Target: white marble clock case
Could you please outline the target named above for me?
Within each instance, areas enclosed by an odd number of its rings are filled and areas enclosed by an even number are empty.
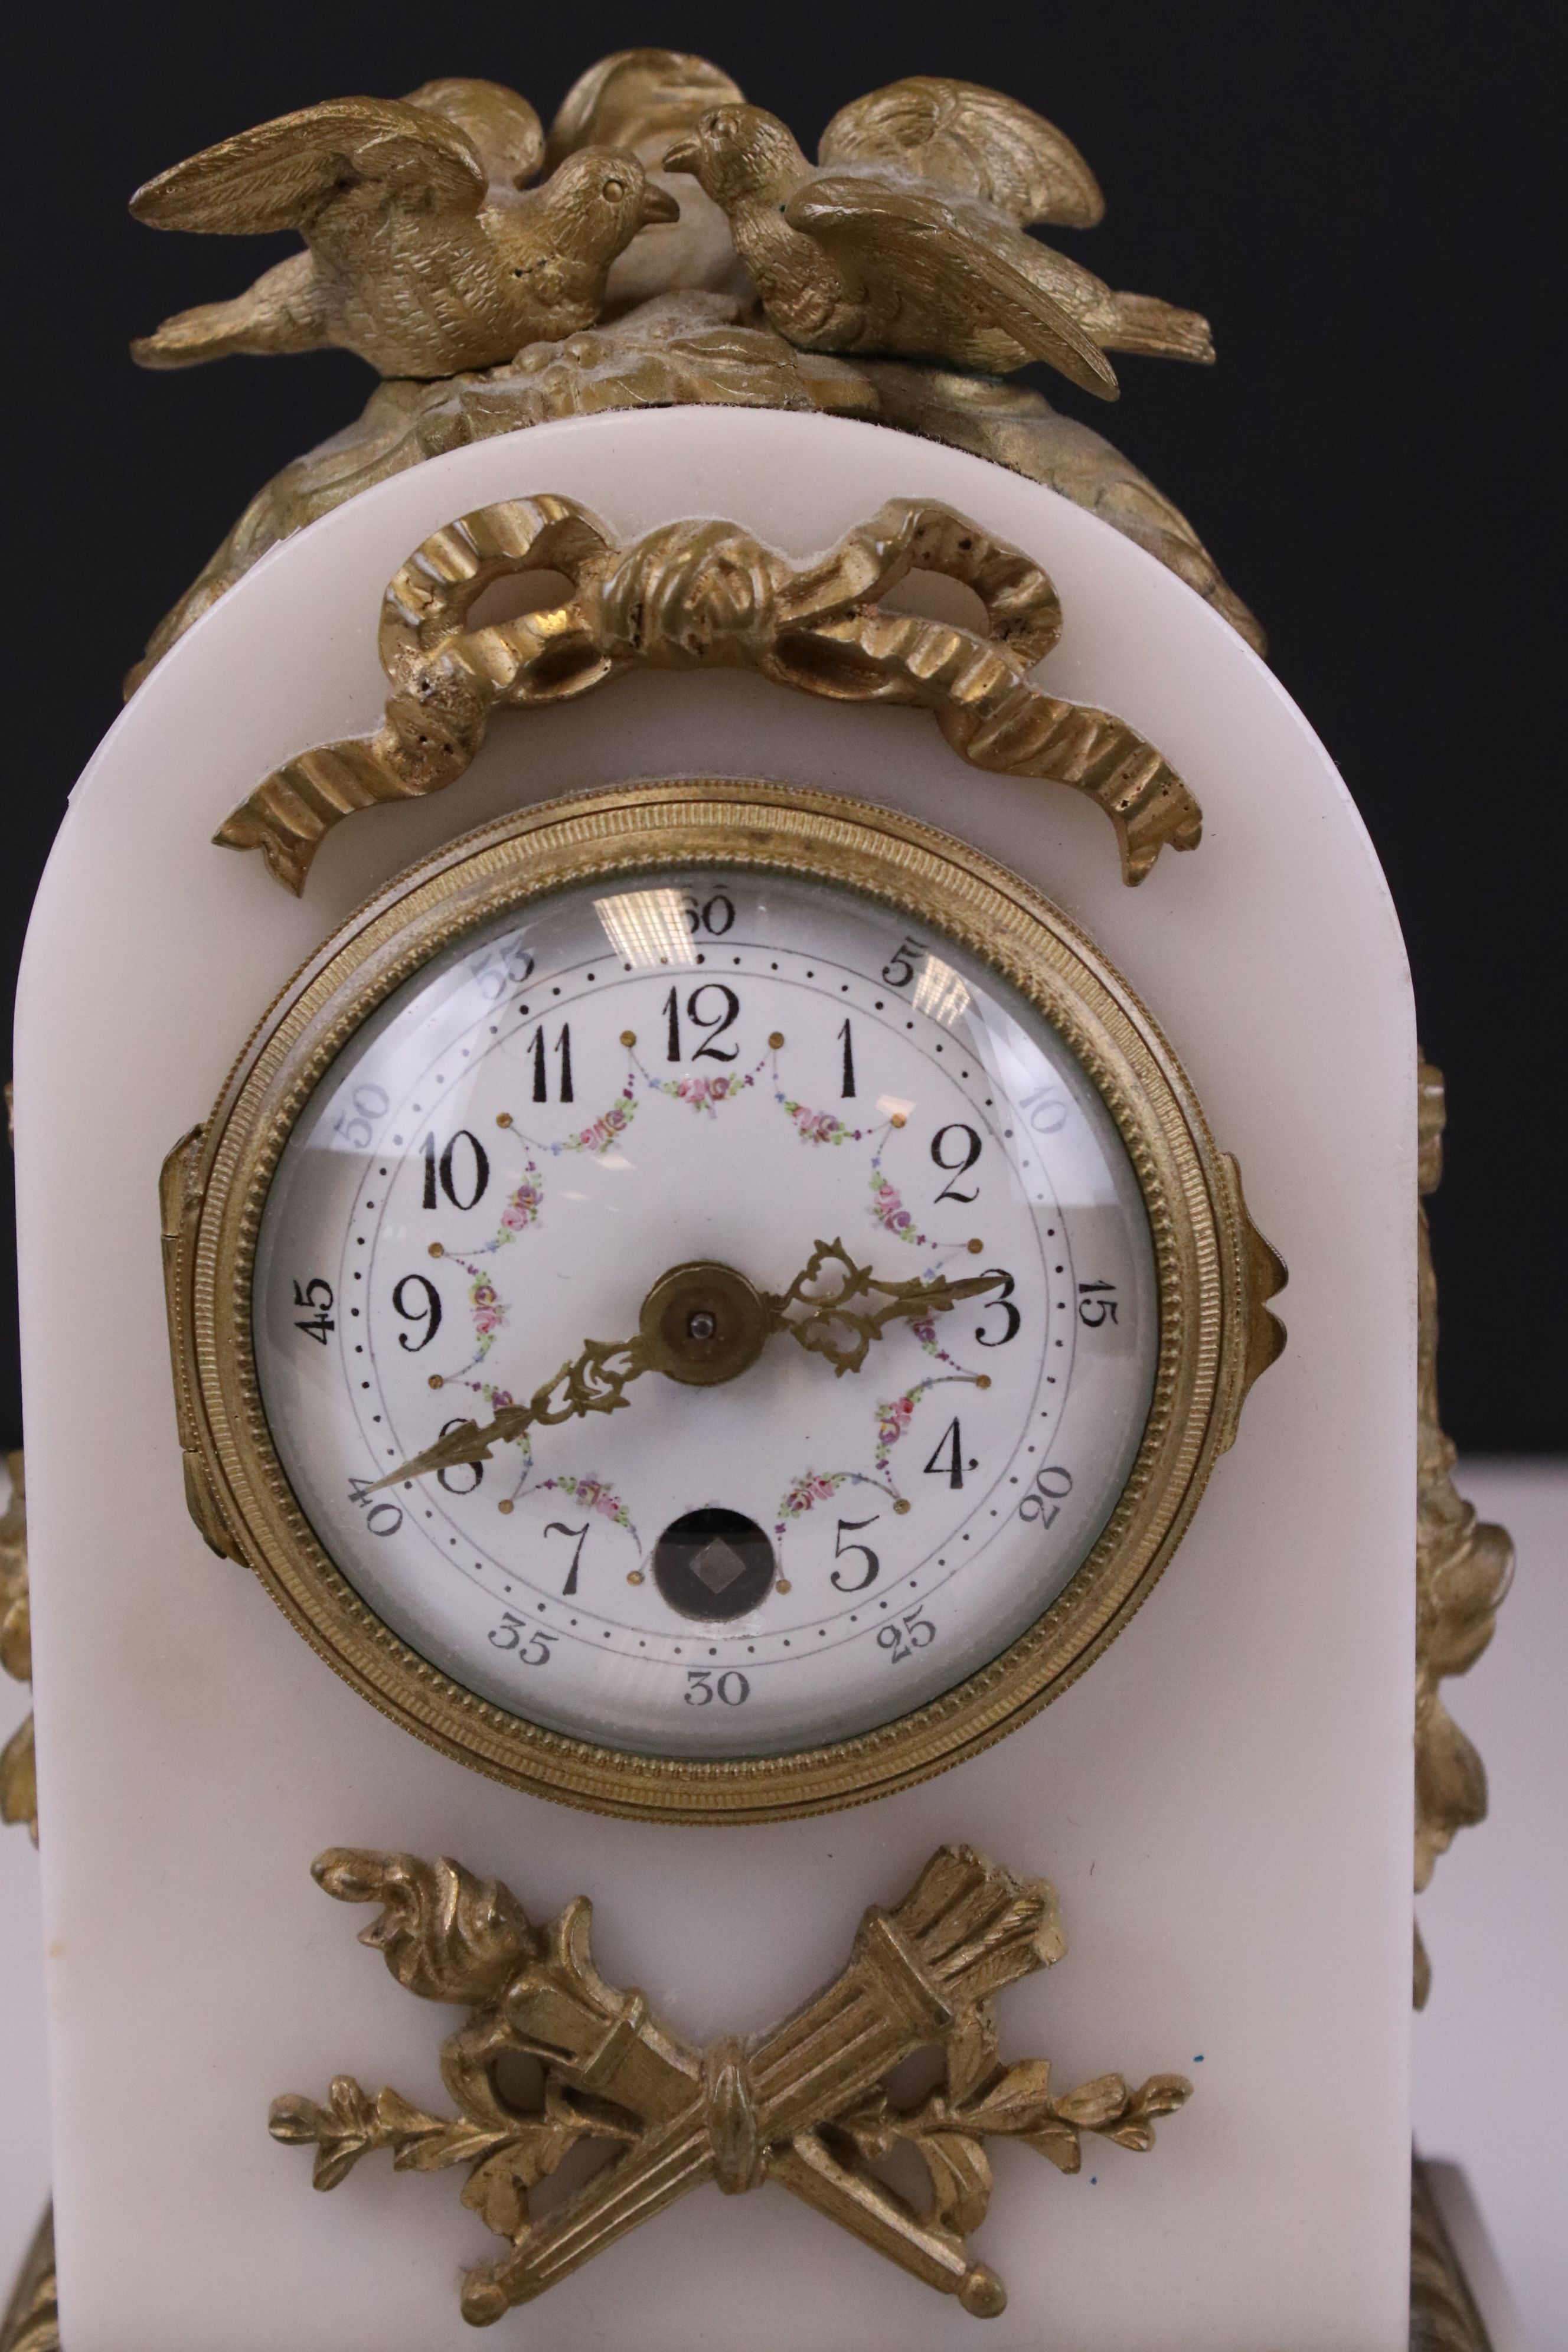
[[[1021,2147],[1000,2146],[993,2211],[974,2246],[1009,2284],[1006,2314],[982,2326],[773,2188],[736,2200],[705,2188],[500,2326],[538,2352],[878,2352],[1072,2346],[1075,2352],[1394,2352],[1406,2343],[1414,1475],[1415,1031],[1401,935],[1375,856],[1329,757],[1266,667],[1196,596],[1133,544],[1058,497],[975,458],[867,425],[740,410],[687,409],[556,423],[448,454],[371,490],[272,552],[177,646],[135,698],[78,784],[39,894],[21,982],[16,1067],[24,1353],[60,2290],[69,2352],[458,2350],[459,2271],[497,2243],[458,2203],[457,2177],[397,2177],[375,2157],[328,2198],[311,2194],[307,2158],[268,2138],[268,2102],[347,2071],[441,2107],[437,2047],[454,2015],[403,1994],[307,1872],[328,1843],[444,1851],[508,1880],[535,1918],[589,1892],[600,1966],[694,2039],[771,2022],[840,1966],[863,1905],[900,1895],[940,1841],[963,1838],[1060,1887],[1068,1957],[1003,2000],[1005,2051],[1051,2055],[1058,2081],[1184,2068],[1198,2094],[1145,2157],[1098,2145],[1071,2180]],[[904,1795],[819,1820],[747,1828],[651,1827],[571,1811],[472,1776],[384,1721],[301,1643],[248,1572],[211,1556],[185,1516],[165,1349],[156,1178],[164,1150],[207,1111],[237,1049],[280,982],[366,893],[428,848],[512,805],[632,777],[693,773],[784,778],[911,810],[1009,862],[1089,930],[1165,1025],[1289,1273],[1287,1354],[1258,1385],[1181,1551],[1125,1635],[1060,1702],[984,1757]],[[726,514],[797,555],[824,547],[893,494],[945,499],[1047,564],[1063,596],[1066,634],[1039,674],[1056,689],[1123,713],[1171,756],[1204,803],[1204,844],[1124,888],[1109,823],[1070,791],[969,770],[924,713],[832,706],[735,674],[631,678],[551,713],[500,717],[469,774],[439,797],[358,815],[326,842],[301,900],[209,838],[224,814],[289,753],[374,726],[385,694],[374,638],[384,583],[430,530],[484,502],[544,490],[577,497],[625,538],[684,513]]]

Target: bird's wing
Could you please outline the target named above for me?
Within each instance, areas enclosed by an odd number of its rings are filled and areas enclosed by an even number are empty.
[[[667,143],[709,109],[728,101],[742,101],[743,92],[729,75],[702,58],[666,49],[644,48],[616,53],[600,60],[581,76],[559,108],[549,135],[548,158],[552,167],[568,154],[586,145],[615,145],[640,152],[644,143],[657,138]]]
[[[963,330],[986,324],[1003,329],[1032,356],[1047,362],[1085,390],[1105,398],[1118,397],[1117,377],[1099,347],[1029,271],[1037,248],[1023,234],[981,207],[860,172],[818,173],[790,199],[784,215],[790,226],[818,238],[868,285],[893,278],[909,304],[948,315]]]
[[[1077,149],[1056,127],[1016,101],[988,89],[947,78],[916,77],[902,79],[849,103],[832,119],[819,144],[822,164],[886,163],[986,202],[1015,222],[1090,227],[1103,218],[1104,200],[1093,174]]]
[[[403,101],[347,99],[328,101],[238,133],[159,174],[138,190],[130,206],[136,218],[154,227],[218,234],[259,234],[289,228],[309,231],[343,192],[364,182],[382,182],[396,203],[473,214],[484,200],[488,178],[470,138],[443,115]]]
[[[470,140],[492,184],[522,188],[538,174],[544,159],[544,135],[539,116],[530,102],[510,89],[486,80],[458,78],[429,81],[406,96],[404,103],[445,119]]]

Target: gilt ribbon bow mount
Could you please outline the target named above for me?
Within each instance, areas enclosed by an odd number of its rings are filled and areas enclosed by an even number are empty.
[[[384,1906],[363,1936],[409,1992],[469,2007],[468,2021],[444,2042],[440,2069],[458,2114],[432,2116],[386,2087],[371,2095],[351,2076],[337,2077],[323,2104],[292,2094],[274,2101],[268,2127],[279,2141],[315,2146],[314,2186],[333,2189],[365,2153],[386,2147],[401,2171],[468,2168],[462,2200],[509,2247],[500,2259],[468,2271],[460,2296],[463,2317],[479,2326],[536,2297],[617,2239],[707,2182],[733,2196],[773,2181],[976,2317],[996,2316],[1007,2302],[1003,2282],[965,2243],[984,2219],[993,2186],[987,2137],[1021,2140],[1068,2175],[1079,2170],[1081,2135],[1097,2134],[1135,2152],[1152,2147],[1154,2120],[1182,2105],[1193,2086],[1181,2075],[1156,2074],[1135,2090],[1113,2073],[1056,2096],[1046,2060],[1000,2061],[994,1997],[1065,1953],[1054,1890],[1043,1880],[1021,1881],[967,1847],[939,1848],[900,1904],[864,1913],[847,1967],[783,2023],[751,2038],[723,2033],[700,2051],[660,2024],[639,1990],[620,1991],[601,1979],[590,1956],[591,1906],[584,1896],[536,1928],[506,1887],[447,1860],[335,1849],[318,1857],[313,1875],[337,1899]],[[896,2103],[887,2079],[907,2058],[927,2047],[941,2052],[942,2082],[911,2106]],[[578,2143],[601,2142],[609,2158],[564,2197],[535,2196]],[[878,2172],[900,2144],[921,2159],[930,2189],[921,2211]],[[525,2102],[506,2069],[533,2061],[538,2086]]]
[[[217,831],[219,846],[261,850],[274,877],[299,893],[326,832],[362,807],[427,795],[457,781],[475,758],[496,710],[559,705],[631,670],[748,669],[780,686],[841,701],[912,706],[931,710],[948,742],[972,768],[1065,784],[1085,793],[1112,819],[1127,884],[1142,881],[1163,846],[1196,847],[1203,816],[1194,794],[1158,749],[1113,714],[1045,693],[1026,675],[1058,642],[1063,613],[1052,580],[1031,558],[941,502],[894,499],[821,556],[797,561],[768,547],[736,521],[697,518],[667,522],[626,546],[575,500],[543,495],[494,504],[458,519],[423,542],[391,581],[383,602],[378,654],[393,690],[375,734],[307,749],[268,776]],[[984,632],[900,610],[883,601],[918,570],[942,574],[973,591],[984,613]],[[473,628],[468,616],[486,591],[507,577],[563,574],[571,592],[563,602]]]

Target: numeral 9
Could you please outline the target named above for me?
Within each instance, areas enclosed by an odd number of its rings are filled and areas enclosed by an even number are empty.
[[[418,1339],[411,1339],[406,1332],[397,1335],[400,1347],[409,1352],[420,1352],[434,1338],[440,1326],[442,1316],[441,1300],[434,1284],[424,1275],[409,1275],[399,1279],[392,1291],[392,1303],[395,1312],[410,1323],[422,1323],[424,1328]],[[425,1302],[423,1306],[406,1304],[408,1293],[423,1291]]]

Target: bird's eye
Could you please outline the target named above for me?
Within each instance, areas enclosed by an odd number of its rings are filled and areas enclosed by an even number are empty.
[[[623,197],[626,192],[624,182],[619,179],[611,177],[603,184],[602,193],[606,201],[616,201]]]

